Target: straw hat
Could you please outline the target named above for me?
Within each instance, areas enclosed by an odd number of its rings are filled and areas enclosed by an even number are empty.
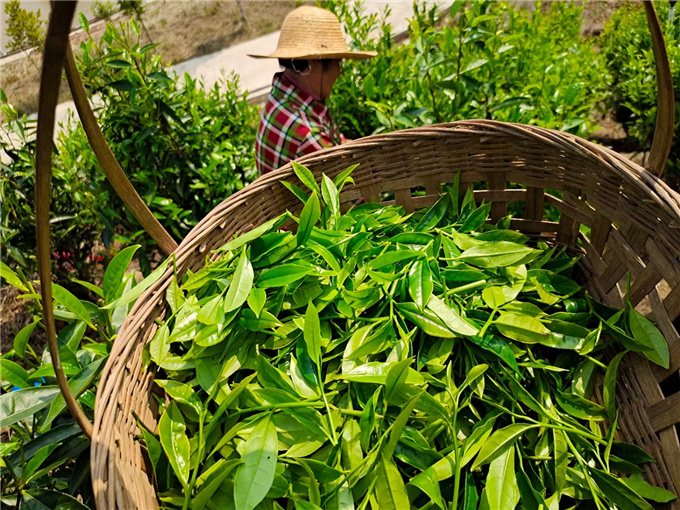
[[[341,25],[336,15],[329,11],[321,8],[310,6],[301,6],[287,15],[283,23],[276,51],[267,55],[248,55],[257,58],[303,59],[307,60],[324,59],[351,59],[362,60],[377,56],[376,52],[369,51],[357,52],[349,51],[343,35]]]

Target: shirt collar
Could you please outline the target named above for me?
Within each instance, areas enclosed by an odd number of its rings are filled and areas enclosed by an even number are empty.
[[[283,72],[279,72],[274,75],[272,86],[275,95],[288,99],[297,103],[304,107],[311,105],[315,110],[325,111],[326,105],[317,97],[302,87]]]

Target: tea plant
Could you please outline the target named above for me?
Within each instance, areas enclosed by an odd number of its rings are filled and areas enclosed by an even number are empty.
[[[186,75],[181,78],[172,74],[158,55],[151,52],[153,44],[141,46],[137,22],[132,20],[116,28],[111,24],[98,44],[91,38],[81,46],[82,52],[79,67],[84,83],[97,97],[97,114],[105,136],[115,155],[135,187],[165,227],[177,239],[183,238],[189,230],[221,201],[244,186],[256,176],[254,160],[255,110],[240,93],[237,78],[233,77],[205,92],[200,82]],[[111,192],[111,199],[104,216],[107,221],[107,231],[113,235],[118,224],[122,225],[127,237],[134,237],[141,227]],[[88,28],[86,20],[80,18],[84,28]]]
[[[27,279],[21,271],[15,272],[0,262],[0,273],[5,285],[12,285],[20,291],[21,298],[35,300],[37,311],[33,320],[15,336],[12,349],[0,357],[0,373],[2,393],[0,397],[0,426],[3,430],[1,449],[0,479],[2,487],[2,508],[55,509],[59,508],[80,509],[94,508],[89,469],[89,441],[71,417],[57,385],[49,349],[43,350],[30,341],[35,332],[44,329],[41,296],[35,287],[36,282]],[[134,301],[165,269],[164,264],[146,280],[137,285],[134,274],[124,274],[138,246],[131,246],[120,251],[107,267],[101,287],[77,280],[72,283],[81,285],[95,297],[92,301],[80,300],[64,287],[54,283],[55,317],[63,326],[58,335],[59,350],[62,366],[69,380],[69,386],[88,417],[92,419],[99,376],[107,360],[111,345]]]
[[[636,150],[650,150],[657,118],[657,89],[656,66],[652,50],[651,36],[647,25],[646,16],[641,4],[627,3],[614,12],[606,24],[605,29],[599,40],[612,81],[607,91],[606,99],[609,106],[623,124],[629,137],[635,139]],[[669,18],[670,2],[656,2],[655,4],[663,30],[673,81],[677,87],[680,82],[680,16]],[[680,180],[680,145],[677,141],[673,144],[666,169],[669,181],[676,186]],[[676,92],[675,121],[675,133],[680,131],[680,100]]]
[[[77,60],[84,83],[93,94],[93,102],[103,133],[126,174],[147,204],[166,229],[178,240],[219,203],[255,178],[254,148],[256,111],[241,94],[237,77],[230,77],[208,90],[190,76],[178,77],[169,71],[159,56],[152,53],[153,45],[140,46],[137,23],[133,20],[119,28],[109,25],[99,44],[91,38],[82,45],[82,54]],[[54,159],[53,196],[53,244],[56,253],[66,253],[75,261],[74,266],[79,272],[95,240],[102,239],[107,247],[114,241],[140,243],[142,269],[148,273],[154,246],[104,177],[81,126],[72,119],[59,132]],[[35,239],[33,192],[34,144],[35,122],[18,115],[2,93],[0,108],[9,121],[3,128],[8,133],[0,141],[0,148],[8,155],[2,159],[2,231],[3,261],[17,263],[29,273],[34,270],[33,256]],[[87,20],[81,17],[84,28],[88,28]]]
[[[442,23],[437,21],[434,8],[428,10],[416,2],[407,45],[391,44],[387,23],[363,14],[360,7],[342,2],[322,2],[338,14],[355,48],[377,50],[380,55],[368,62],[349,63],[335,86],[331,104],[345,133],[352,137],[438,122],[445,122],[469,118],[482,118],[536,125],[585,135],[593,129],[590,116],[600,99],[598,91],[602,78],[598,55],[591,42],[580,37],[580,14],[583,6],[555,1],[546,15],[539,7],[531,13],[511,7],[505,2],[459,2],[453,2],[449,18]],[[367,27],[380,33],[380,38],[370,39]]]
[[[100,212],[106,199],[100,189],[103,175],[96,167],[93,154],[82,129],[70,121],[67,129],[59,133],[56,140],[52,184],[51,226],[53,252],[69,257],[70,262],[67,266],[55,268],[59,280],[67,280],[71,269],[86,274],[86,261],[94,241],[100,238],[103,224]],[[0,217],[0,238],[3,262],[16,264],[29,274],[34,271],[35,231],[34,197],[35,179],[35,141],[36,121],[20,115],[7,101],[4,91],[0,90],[0,109],[8,121],[2,126],[3,135],[0,139],[0,150],[4,153],[0,165],[0,197],[2,201],[2,213]]]

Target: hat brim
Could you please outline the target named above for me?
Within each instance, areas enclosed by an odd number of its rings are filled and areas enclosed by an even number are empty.
[[[289,50],[278,50],[266,55],[252,54],[248,54],[249,57],[258,58],[300,59],[308,60],[331,59],[341,59],[364,60],[372,58],[376,56],[377,52],[370,51],[350,52],[324,53],[311,53],[297,52]]]

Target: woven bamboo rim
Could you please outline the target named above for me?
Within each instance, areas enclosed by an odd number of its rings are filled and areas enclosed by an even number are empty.
[[[402,204],[408,211],[436,202],[442,183],[449,183],[460,170],[462,184],[487,183],[489,189],[475,191],[476,199],[493,203],[491,214],[495,220],[505,215],[508,202],[526,203],[524,218],[512,220],[512,228],[553,243],[569,246],[583,253],[580,264],[592,294],[609,305],[623,306],[627,272],[632,273],[631,300],[635,306],[647,298],[652,306],[652,316],[667,337],[671,352],[671,369],[662,371],[636,356],[628,357],[620,377],[621,437],[643,447],[660,461],[646,468],[649,480],[674,492],[680,485],[680,446],[675,426],[680,420],[680,393],[665,395],[658,384],[680,369],[680,337],[673,323],[680,313],[680,196],[655,176],[610,150],[565,133],[533,127],[479,120],[458,122],[374,136],[299,159],[318,176],[322,171],[332,177],[352,164],[360,163],[353,175],[356,183],[340,196],[345,207],[356,198]],[[165,314],[164,293],[174,274],[171,269],[139,299],[119,333],[101,381],[97,398],[92,449],[92,476],[97,506],[101,509],[153,508],[156,504],[155,488],[144,472],[143,451],[134,436],[139,433],[132,410],[152,429],[156,426],[155,410],[150,403],[154,373],[143,370],[141,350],[157,329],[156,319]],[[175,253],[178,274],[201,269],[207,256],[239,232],[244,232],[288,210],[300,211],[299,201],[278,182],[282,179],[298,182],[289,164],[263,177],[222,203],[187,236]],[[559,223],[544,219],[544,206],[552,205],[562,213]],[[592,228],[588,238],[577,228],[582,224]],[[562,200],[545,192],[549,190],[562,190]],[[414,190],[425,188],[425,196],[413,196]],[[662,280],[673,290],[664,296]]]

